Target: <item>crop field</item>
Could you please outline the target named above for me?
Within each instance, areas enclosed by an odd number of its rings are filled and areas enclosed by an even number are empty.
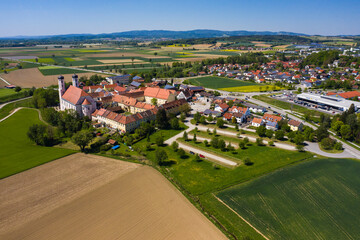
[[[360,163],[352,160],[342,159],[323,159],[304,163],[281,170],[247,183],[232,187],[216,194],[223,201],[265,235],[271,239],[357,239],[360,234],[358,224],[360,197]]]
[[[0,239],[130,239],[210,239],[226,239],[226,237],[164,177],[153,168],[136,164],[93,155],[75,154],[38,167],[0,181],[0,219],[6,219],[6,221],[0,221]]]
[[[84,71],[75,69],[66,68],[51,66],[43,66],[38,68],[39,70],[44,76],[53,75],[69,74],[76,73],[83,73],[88,71]]]
[[[33,124],[40,124],[41,122],[39,119],[37,110],[32,109],[22,109],[4,121],[0,122],[0,179],[53,160],[73,153],[73,151],[64,149],[38,146],[33,143],[28,139],[27,134],[28,128]]]
[[[232,92],[253,92],[270,91],[274,91],[283,89],[284,88],[272,85],[254,85],[250,86],[232,87],[223,88],[219,88],[219,90],[227,91]]]
[[[199,86],[202,86],[206,88],[219,89],[224,88],[228,88],[244,86],[249,86],[258,85],[257,83],[241,81],[242,80],[235,80],[227,78],[221,77],[210,76],[208,77],[202,77],[190,79],[189,80],[191,84]]]
[[[55,62],[53,58],[37,58],[37,62],[36,59],[22,59],[20,60],[31,62],[45,63],[49,63],[50,64],[55,63]]]

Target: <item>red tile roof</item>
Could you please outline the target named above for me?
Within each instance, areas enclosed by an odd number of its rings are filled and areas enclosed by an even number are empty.
[[[262,120],[261,118],[255,118],[251,121],[254,123],[256,123],[261,124]]]
[[[86,92],[81,89],[76,87],[72,85],[69,86],[69,87],[63,95],[62,98],[71,103],[75,105],[78,104],[80,104],[79,101],[81,97],[85,96],[89,96]]]
[[[301,122],[291,119],[288,123],[290,125],[298,127],[301,125]]]
[[[269,121],[273,121],[277,122],[282,120],[282,117],[270,114],[265,113],[263,116],[263,119]]]
[[[163,99],[167,100],[169,98],[170,94],[176,94],[176,91],[174,90],[170,90],[158,88],[149,87],[144,90],[144,96],[146,96],[154,98]]]
[[[83,105],[91,105],[91,104],[85,97],[85,99],[82,104]]]
[[[360,92],[356,91],[352,91],[348,92],[340,93],[328,92],[327,95],[338,95],[346,99],[356,97],[360,97]]]

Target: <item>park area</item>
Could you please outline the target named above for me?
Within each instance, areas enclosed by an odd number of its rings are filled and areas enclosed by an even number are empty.
[[[0,181],[0,239],[7,239],[102,239],[223,239],[227,238],[164,177],[153,168],[133,163],[92,155],[87,155],[78,153],[43,165]]]
[[[252,181],[229,188],[216,194],[219,198],[262,233],[270,239],[356,239],[360,234],[357,220],[360,213],[359,204],[360,189],[359,162],[343,159],[322,159],[303,163],[283,169]]]

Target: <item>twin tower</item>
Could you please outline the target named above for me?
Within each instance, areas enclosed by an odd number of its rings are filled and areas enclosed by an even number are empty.
[[[61,99],[61,96],[65,93],[66,89],[65,87],[64,76],[60,75],[58,78],[58,83],[59,95]],[[78,75],[74,74],[73,73],[72,80],[72,84],[73,86],[78,88],[79,86]]]

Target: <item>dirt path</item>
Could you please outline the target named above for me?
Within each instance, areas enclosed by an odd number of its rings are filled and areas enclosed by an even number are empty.
[[[187,239],[226,239],[226,237],[169,182],[157,171],[147,166],[91,155],[75,154],[70,156],[51,162],[0,181],[0,239],[34,239],[38,240],[47,239]]]

